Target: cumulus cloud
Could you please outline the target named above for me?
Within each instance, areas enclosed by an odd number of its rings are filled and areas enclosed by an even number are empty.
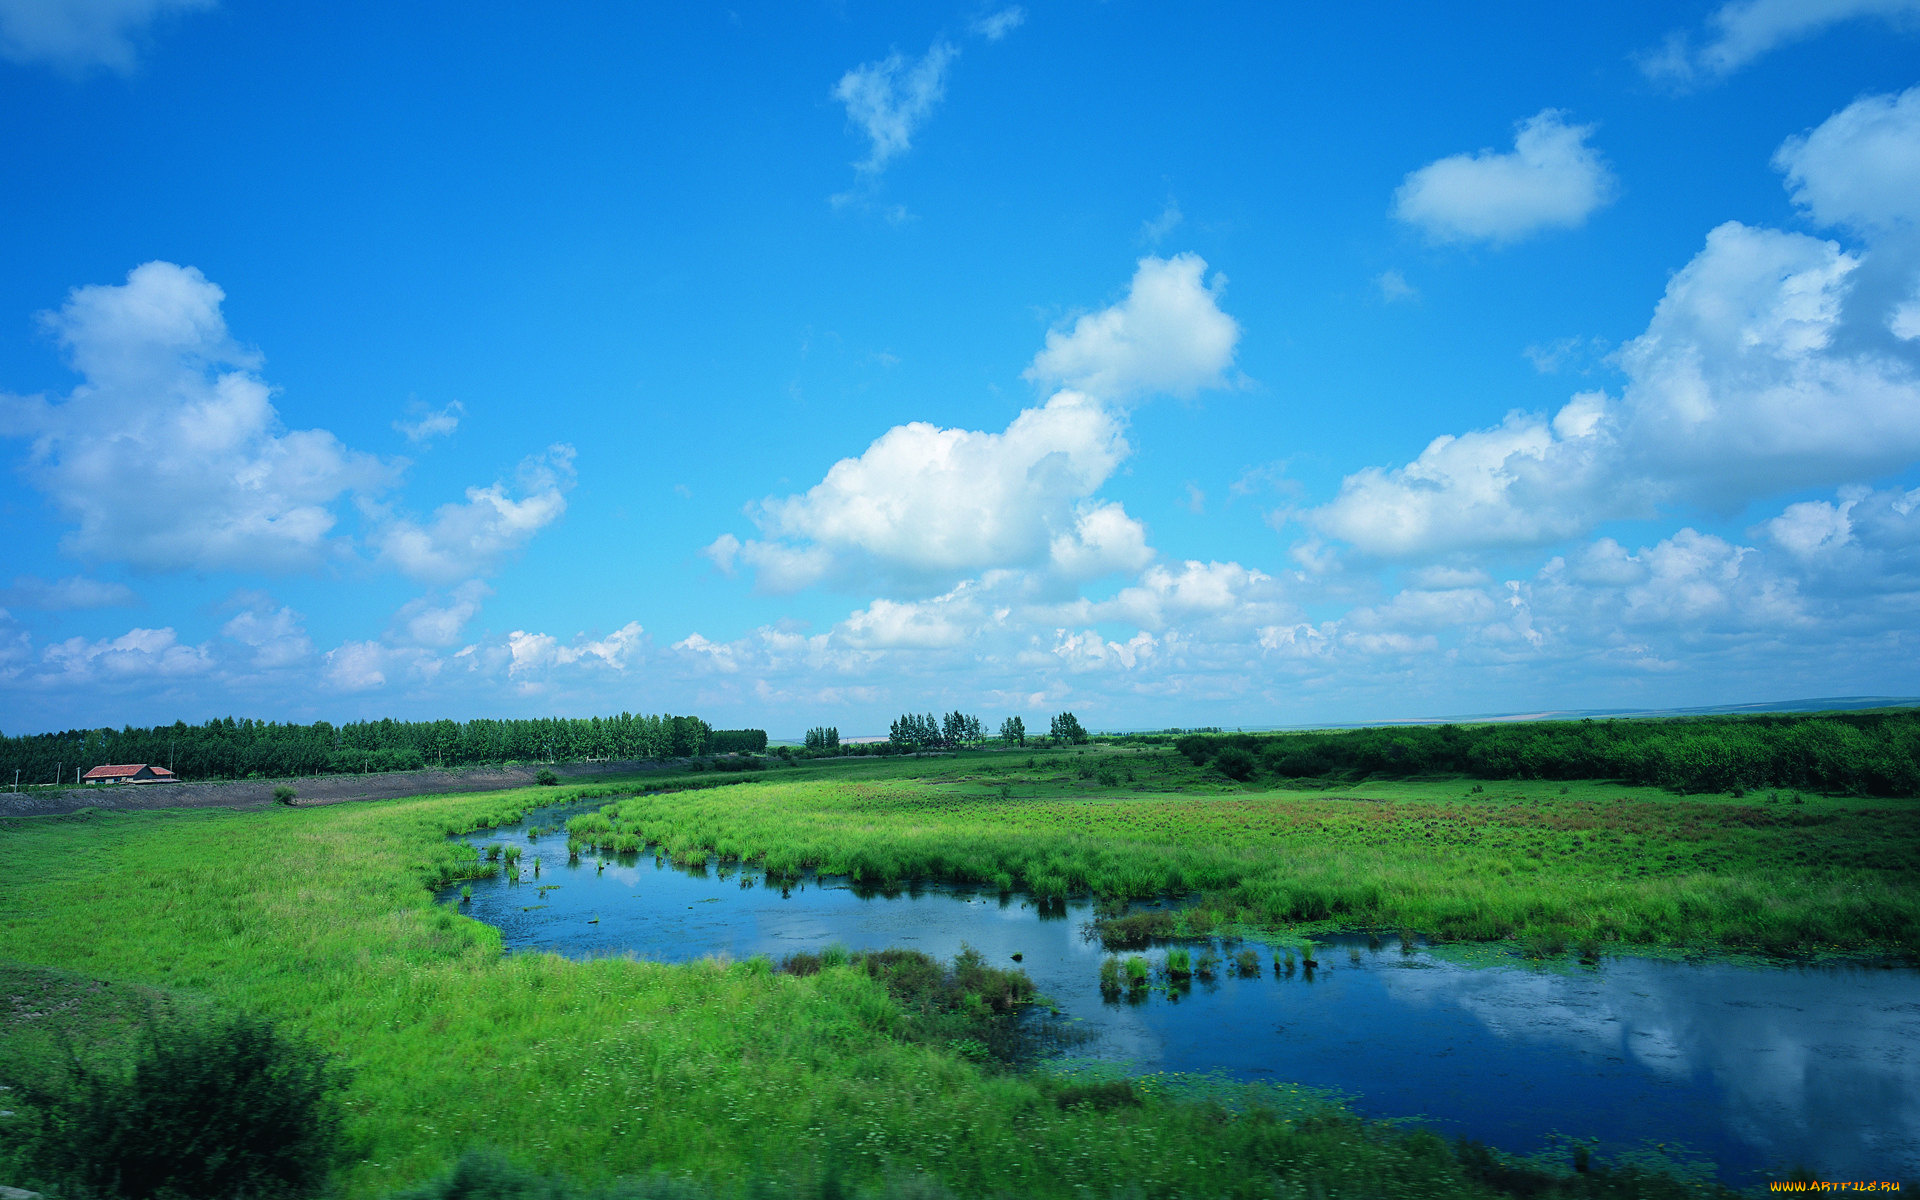
[[[847,71],[833,88],[832,96],[844,105],[848,117],[868,139],[870,148],[867,157],[854,165],[864,177],[878,176],[893,159],[910,149],[913,136],[944,95],[946,71],[960,51],[946,39],[936,39],[924,56],[910,62],[898,53]]]
[[[78,636],[48,645],[41,655],[44,666],[69,684],[156,681],[203,675],[215,666],[207,647],[182,644],[172,627],[156,629],[134,628],[119,637],[91,640]]]
[[[1789,138],[1774,156],[1773,165],[1785,174],[1792,199],[1821,225],[1850,227],[1867,235],[1909,228],[1920,222],[1920,86],[1897,95],[1869,96],[1854,102],[1805,135]]]
[[[393,483],[398,467],[349,449],[327,430],[285,430],[265,382],[256,374],[259,358],[232,341],[220,311],[224,293],[194,268],[154,261],[132,270],[123,285],[77,287],[61,310],[42,318],[85,381],[62,400],[0,397],[0,432],[32,439],[24,476],[78,526],[61,543],[75,557],[120,561],[148,569],[306,569],[346,549],[334,536],[333,502],[347,492],[374,493]]]
[[[1435,438],[1412,463],[1394,469],[1368,467],[1345,478],[1335,499],[1304,516],[1310,527],[1374,555],[1393,557],[1437,556],[1487,545],[1545,543],[1581,532],[1597,520],[1647,512],[1653,499],[1645,490],[1617,488],[1614,441],[1600,428],[1606,398],[1587,393],[1569,402],[1552,421],[1514,412],[1498,427]]]
[[[1440,241],[1510,243],[1546,230],[1578,227],[1593,212],[1611,201],[1617,190],[1615,178],[1599,152],[1587,143],[1596,127],[1567,124],[1564,111],[1547,109],[1519,123],[1512,152],[1488,150],[1442,158],[1409,174],[1395,193],[1393,215]]]
[[[1671,279],[1645,330],[1612,355],[1626,382],[1617,398],[1593,391],[1576,396],[1552,420],[1517,412],[1498,427],[1436,438],[1413,462],[1398,468],[1368,468],[1347,477],[1334,501],[1303,515],[1308,527],[1371,554],[1417,558],[1477,547],[1547,542],[1579,533],[1608,518],[1650,515],[1664,504],[1685,503],[1722,511],[1788,489],[1865,481],[1920,461],[1920,354],[1897,337],[1912,288],[1911,257],[1898,231],[1920,216],[1920,190],[1900,188],[1905,153],[1920,145],[1920,104],[1907,95],[1865,98],[1784,147],[1777,160],[1797,198],[1816,218],[1889,237],[1858,254],[1822,238],[1728,222],[1710,231],[1700,252]]]
[[[819,484],[802,494],[763,501],[752,514],[766,539],[741,542],[728,536],[709,547],[709,556],[725,568],[737,560],[756,569],[763,587],[787,591],[830,575],[869,572],[908,580],[953,577],[995,567],[1044,565],[1051,560],[1077,575],[1139,560],[1145,533],[1116,505],[1086,503],[1128,454],[1121,418],[1089,396],[1062,391],[1037,408],[1025,410],[1001,433],[942,428],[921,421],[893,428],[872,443],[861,456],[836,462]]]
[[[1687,33],[1676,31],[1656,50],[1639,57],[1641,68],[1651,78],[1676,85],[1724,77],[1783,45],[1807,38],[1833,25],[1862,18],[1875,18],[1909,29],[1920,19],[1920,0],[1732,0],[1709,15],[1705,40],[1698,47]]]
[[[0,0],[0,56],[19,63],[44,62],[75,73],[97,66],[128,73],[137,63],[138,46],[149,26],[164,15],[211,9],[217,0]]]
[[[1120,590],[1111,600],[1088,606],[1086,619],[1126,622],[1144,630],[1158,630],[1229,616],[1245,627],[1276,617],[1282,601],[1278,581],[1261,571],[1232,562],[1186,560],[1178,568],[1157,564],[1145,569],[1136,582]]]
[[[1126,298],[1111,307],[1079,317],[1069,329],[1049,331],[1044,348],[1024,374],[1027,379],[1045,385],[1056,384],[1114,401],[1161,393],[1189,396],[1204,388],[1225,386],[1241,330],[1237,322],[1218,307],[1226,280],[1218,273],[1207,283],[1205,260],[1189,252],[1166,259],[1151,256],[1140,259]]]
[[[124,584],[75,575],[51,582],[32,576],[16,577],[11,588],[0,591],[0,598],[18,607],[56,611],[66,611],[129,606],[139,602],[136,594]]]
[[[504,482],[467,489],[465,502],[442,505],[426,524],[381,511],[369,539],[382,560],[414,578],[432,582],[446,582],[487,572],[566,512],[566,494],[575,485],[574,447],[559,443],[523,461],[517,473],[518,498]]]
[[[349,641],[325,654],[323,677],[336,690],[347,692],[367,691],[386,684],[386,669],[389,651],[379,643],[370,641]]]
[[[630,622],[603,638],[593,639],[579,633],[571,642],[562,642],[553,635],[516,630],[508,634],[507,645],[510,656],[509,675],[518,675],[577,665],[596,667],[623,673],[645,650],[644,630],[638,622]]]

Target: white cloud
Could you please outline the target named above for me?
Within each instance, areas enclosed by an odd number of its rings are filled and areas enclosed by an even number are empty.
[[[1696,51],[1687,35],[1676,32],[1658,50],[1641,57],[1641,67],[1649,77],[1678,84],[1691,82],[1702,76],[1720,79],[1785,44],[1800,40],[1841,22],[1863,18],[1876,18],[1908,27],[1920,16],[1920,0],[1734,0],[1719,7],[1707,20],[1711,36]]]
[[[332,533],[337,520],[329,505],[347,491],[374,492],[391,484],[397,467],[346,447],[326,430],[285,430],[270,399],[272,389],[254,373],[259,357],[233,343],[219,310],[225,294],[195,269],[156,261],[132,270],[124,285],[77,287],[60,312],[43,317],[85,382],[61,401],[0,397],[0,432],[32,439],[25,477],[78,526],[62,540],[62,549],[76,557],[122,561],[147,569],[305,570],[346,548]]]
[[[415,578],[442,583],[486,572],[566,512],[565,494],[575,485],[574,447],[557,443],[538,455],[530,456],[519,466],[517,482],[521,498],[515,499],[503,482],[467,489],[465,502],[442,505],[426,525],[405,517],[382,515],[368,539],[384,561]]]
[[[866,608],[850,615],[836,631],[847,644],[860,650],[889,649],[929,649],[957,647],[976,639],[982,610],[970,593],[971,584],[963,584],[960,588],[926,602],[898,602],[879,597]]]
[[[448,436],[457,430],[461,418],[464,413],[464,407],[459,401],[452,401],[436,411],[421,405],[412,406],[411,417],[393,421],[393,428],[404,435],[412,444],[423,444],[437,437]]]
[[[1845,545],[1852,540],[1852,528],[1849,514],[1855,502],[1848,501],[1838,505],[1824,501],[1790,504],[1780,515],[1769,520],[1764,526],[1771,540],[1797,558],[1809,558]]]
[[[876,440],[860,457],[841,460],[807,493],[762,502],[753,518],[770,541],[716,542],[708,552],[723,568],[737,559],[755,567],[764,586],[786,591],[832,573],[874,569],[885,575],[919,578],[959,575],[998,566],[1039,566],[1058,553],[1079,571],[1138,558],[1137,527],[1115,505],[1084,505],[1129,452],[1119,416],[1088,396],[1061,391],[1039,408],[1025,410],[1001,433],[948,429],[921,422],[895,427]]]
[[[1433,557],[1484,545],[1544,543],[1581,532],[1598,520],[1646,511],[1652,500],[1642,491],[1618,488],[1613,469],[1615,447],[1598,425],[1604,399],[1593,393],[1575,397],[1550,423],[1538,417],[1514,412],[1498,427],[1435,438],[1411,464],[1393,469],[1367,468],[1346,477],[1335,500],[1305,514],[1310,527],[1351,544],[1368,554],[1396,557]]]
[[[139,602],[136,594],[124,584],[75,575],[62,578],[51,583],[34,576],[16,577],[12,587],[0,592],[0,598],[21,607],[55,611],[64,611],[129,606]]]
[[[973,21],[972,28],[975,33],[991,41],[999,41],[1026,21],[1026,13],[1022,7],[1015,5],[997,11]]]
[[[1821,225],[1849,227],[1869,234],[1920,225],[1920,86],[1900,94],[1863,97],[1804,135],[1789,138],[1774,156],[1773,165],[1785,174],[1792,199]]]
[[[1055,535],[1049,540],[1049,557],[1053,573],[1063,578],[1075,580],[1092,579],[1119,572],[1140,570],[1153,558],[1153,551],[1147,546],[1144,526],[1126,514],[1120,503],[1083,501],[1075,509],[1072,528]]]
[[[945,73],[959,50],[945,39],[937,39],[922,58],[910,63],[897,53],[846,72],[835,86],[831,95],[845,106],[848,117],[870,139],[869,155],[854,166],[864,176],[877,176],[891,160],[910,149],[912,137],[944,95]]]
[[[1587,142],[1596,127],[1568,125],[1561,110],[1547,109],[1518,124],[1514,150],[1508,154],[1489,149],[1443,158],[1409,174],[1394,195],[1393,215],[1441,241],[1513,242],[1544,230],[1576,227],[1613,198],[1618,186],[1608,165]]]
[[[1920,99],[1910,94],[1863,99],[1785,147],[1776,159],[1801,203],[1822,221],[1845,224],[1886,240],[1857,255],[1821,238],[1728,222],[1710,231],[1700,252],[1671,279],[1645,331],[1612,355],[1627,380],[1617,400],[1597,392],[1579,394],[1550,421],[1513,413],[1501,427],[1436,438],[1414,462],[1394,469],[1368,468],[1347,476],[1335,501],[1304,514],[1307,526],[1371,554],[1419,558],[1484,546],[1545,542],[1586,531],[1607,518],[1650,515],[1663,504],[1686,503],[1720,511],[1793,488],[1868,481],[1920,461],[1920,353],[1899,338],[1911,292],[1911,255],[1902,228],[1920,215],[1920,191],[1900,187],[1920,122]]]
[[[151,24],[165,14],[211,9],[217,0],[0,0],[0,56],[20,63],[45,62],[73,72],[97,66],[128,73],[136,66],[138,42]]]
[[[323,675],[327,682],[337,690],[348,692],[364,691],[385,685],[389,651],[376,641],[345,642],[325,655]]]
[[[507,644],[511,659],[509,674],[514,675],[540,670],[578,665],[592,666],[622,672],[645,651],[644,628],[637,622],[630,622],[603,638],[591,640],[582,632],[570,643],[563,643],[551,635],[515,630],[508,635]]]
[[[1217,272],[1210,283],[1203,282],[1207,263],[1190,252],[1165,259],[1150,256],[1140,260],[1125,299],[1108,308],[1079,317],[1070,330],[1048,332],[1045,345],[1024,376],[1040,384],[1059,384],[1114,401],[1158,393],[1188,396],[1203,388],[1226,386],[1225,372],[1231,366],[1241,327],[1217,305],[1226,281]]]
[[[1125,621],[1143,629],[1160,630],[1187,623],[1226,616],[1236,618],[1243,627],[1274,618],[1281,599],[1277,581],[1263,572],[1232,562],[1186,560],[1177,570],[1157,563],[1144,571],[1135,584],[1121,590],[1112,600],[1090,606],[1087,619]]]
[[[1859,260],[1828,241],[1729,222],[1710,232],[1704,250],[1673,278],[1646,332],[1623,346],[1617,358],[1630,379],[1623,397],[1623,434],[1637,469],[1706,504],[1726,505],[1788,488],[1869,478],[1920,458],[1920,380],[1911,364],[1856,348],[1844,334],[1845,300]]]
[[[493,590],[480,580],[471,580],[457,587],[443,602],[438,596],[422,596],[407,603],[395,614],[395,624],[407,640],[422,646],[445,647],[457,643],[464,628],[479,611],[483,601]]]
[[[252,666],[259,669],[278,669],[298,664],[311,656],[313,648],[298,615],[286,606],[275,608],[269,603],[247,608],[228,621],[221,630],[224,635],[251,648],[253,652]]]
[[[1131,671],[1144,666],[1153,661],[1160,647],[1159,640],[1143,630],[1124,642],[1106,640],[1093,630],[1075,631],[1056,630],[1056,642],[1052,652],[1072,671],[1120,670]]]
[[[172,627],[156,629],[135,628],[120,637],[90,641],[79,636],[48,645],[41,655],[44,665],[69,683],[157,680],[203,675],[215,665],[205,646],[183,645]]]
[[[1531,590],[1532,607],[1537,616],[1582,641],[1609,641],[1609,630],[1655,631],[1664,637],[1695,638],[1740,630],[1800,624],[1807,620],[1793,583],[1761,562],[1755,550],[1686,527],[1655,545],[1630,553],[1609,538],[1585,548],[1573,567],[1556,558],[1541,571]]]

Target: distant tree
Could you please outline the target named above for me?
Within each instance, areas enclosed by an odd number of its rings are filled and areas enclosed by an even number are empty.
[[[1000,737],[1008,746],[1025,745],[1026,733],[1023,720],[1020,716],[1012,716],[1004,720],[1000,728]]]
[[[1059,714],[1052,719],[1050,735],[1055,742],[1062,744],[1083,744],[1089,741],[1090,736],[1072,712],[1068,711]]]

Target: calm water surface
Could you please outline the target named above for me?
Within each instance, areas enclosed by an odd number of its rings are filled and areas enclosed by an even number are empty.
[[[1004,966],[1016,952],[1037,986],[1092,1037],[1075,1050],[1143,1071],[1208,1072],[1339,1089],[1370,1117],[1422,1118],[1444,1136],[1464,1135],[1519,1153],[1538,1151],[1557,1135],[1600,1139],[1603,1152],[1660,1150],[1706,1157],[1730,1185],[1751,1184],[1801,1164],[1825,1180],[1920,1179],[1920,972],[1849,967],[1767,968],[1623,958],[1593,968],[1465,967],[1391,940],[1338,939],[1322,946],[1319,971],[1276,975],[1264,946],[1261,976],[1200,982],[1176,997],[1158,991],[1139,1003],[1102,1001],[1096,977],[1104,952],[1082,932],[1093,913],[1085,901],[1045,910],[1017,897],[932,885],[881,896],[829,877],[769,888],[761,873],[716,865],[685,872],[641,856],[588,856],[568,867],[564,832],[529,842],[523,825],[469,835],[468,842],[523,845],[522,878],[473,880],[468,914],[499,927],[509,950],[545,950],[580,958],[628,953],[670,963],[715,955],[780,957],[838,942],[854,949],[913,948],[947,960],[968,943]],[[549,827],[592,805],[530,813],[531,823]]]

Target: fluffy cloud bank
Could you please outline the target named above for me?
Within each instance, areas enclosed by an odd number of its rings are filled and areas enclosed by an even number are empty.
[[[1709,232],[1703,249],[1671,279],[1647,329],[1613,356],[1627,381],[1618,398],[1595,392],[1577,396],[1552,419],[1512,413],[1500,427],[1438,438],[1402,468],[1367,468],[1348,477],[1334,500],[1306,515],[1310,527],[1375,556],[1418,557],[1489,546],[1541,543],[1577,534],[1608,518],[1650,515],[1661,506],[1679,502],[1723,511],[1789,489],[1868,480],[1920,460],[1920,347],[1899,338],[1905,309],[1920,282],[1906,231],[1920,213],[1920,162],[1920,91],[1860,100],[1803,137],[1789,140],[1776,158],[1796,198],[1818,223],[1856,228],[1871,237],[1865,252],[1849,252],[1832,240],[1729,222]]]
[[[1547,109],[1519,123],[1512,152],[1488,150],[1442,158],[1409,174],[1394,195],[1393,215],[1440,241],[1509,243],[1549,229],[1576,227],[1613,198],[1618,187],[1609,167],[1588,141],[1595,127],[1567,124],[1563,111]]]

